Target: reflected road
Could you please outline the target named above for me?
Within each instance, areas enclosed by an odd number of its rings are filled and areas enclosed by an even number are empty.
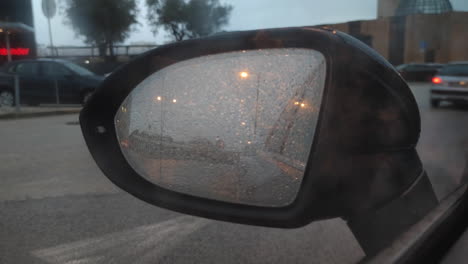
[[[234,164],[200,160],[164,159],[153,158],[149,155],[130,149],[125,149],[127,157],[133,162],[132,166],[139,169],[141,174],[150,181],[162,187],[184,193],[207,198],[245,204],[271,206],[275,207],[288,205],[293,201],[299,188],[302,177],[301,171],[278,160],[271,154],[258,151],[256,155],[240,155],[239,161]]]

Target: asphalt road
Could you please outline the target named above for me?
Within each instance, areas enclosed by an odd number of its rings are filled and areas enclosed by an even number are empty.
[[[336,219],[312,223],[304,228],[288,230],[254,227],[214,221],[183,215],[154,207],[136,199],[114,187],[101,173],[90,156],[84,144],[75,115],[4,121],[0,122],[0,263],[211,263],[355,263],[363,257],[363,253],[353,236],[342,220]],[[420,106],[423,128],[418,149],[438,196],[442,198],[458,185],[465,164],[468,134],[468,110],[444,106],[438,109],[431,109],[428,104],[428,87],[424,85],[412,85]]]
[[[438,108],[431,108],[429,98],[429,92],[430,86],[426,84],[412,84],[411,87],[419,106],[422,125],[420,139],[417,148],[418,152],[427,172],[438,197],[442,199],[454,190],[460,183],[465,168],[468,164],[468,106],[455,106],[448,103],[444,103]]]

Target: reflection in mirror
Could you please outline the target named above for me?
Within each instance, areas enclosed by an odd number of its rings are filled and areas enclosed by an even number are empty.
[[[298,193],[311,147],[316,126],[325,82],[326,62],[324,56],[317,51],[305,49],[271,49],[267,50],[245,51],[206,56],[177,63],[153,74],[138,85],[124,101],[115,117],[116,132],[124,156],[137,173],[158,186],[171,190],[200,197],[235,203],[273,207],[283,207],[293,202]]]

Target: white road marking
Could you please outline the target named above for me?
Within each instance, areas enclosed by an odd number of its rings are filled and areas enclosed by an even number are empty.
[[[53,264],[57,263],[76,264],[119,263],[146,263],[148,260],[154,262],[187,236],[209,223],[208,220],[186,216],[183,216],[152,225],[142,226],[129,230],[109,234],[99,237],[69,243],[49,248],[36,250],[30,253],[48,263]]]

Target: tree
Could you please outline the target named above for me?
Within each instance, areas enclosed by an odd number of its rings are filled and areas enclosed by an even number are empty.
[[[115,58],[113,48],[115,43],[124,41],[129,35],[132,30],[132,26],[138,23],[136,17],[138,10],[135,0],[67,0],[65,9],[65,13],[67,17],[67,21],[72,27],[77,34],[84,37],[86,43],[98,45],[101,56],[105,55],[105,49],[109,47],[111,59]]]
[[[219,31],[224,26],[228,24],[229,17],[233,7],[229,5],[221,5],[218,0],[145,0],[148,8],[147,18],[155,35],[161,27],[168,31],[177,42],[185,39],[207,36]]]

